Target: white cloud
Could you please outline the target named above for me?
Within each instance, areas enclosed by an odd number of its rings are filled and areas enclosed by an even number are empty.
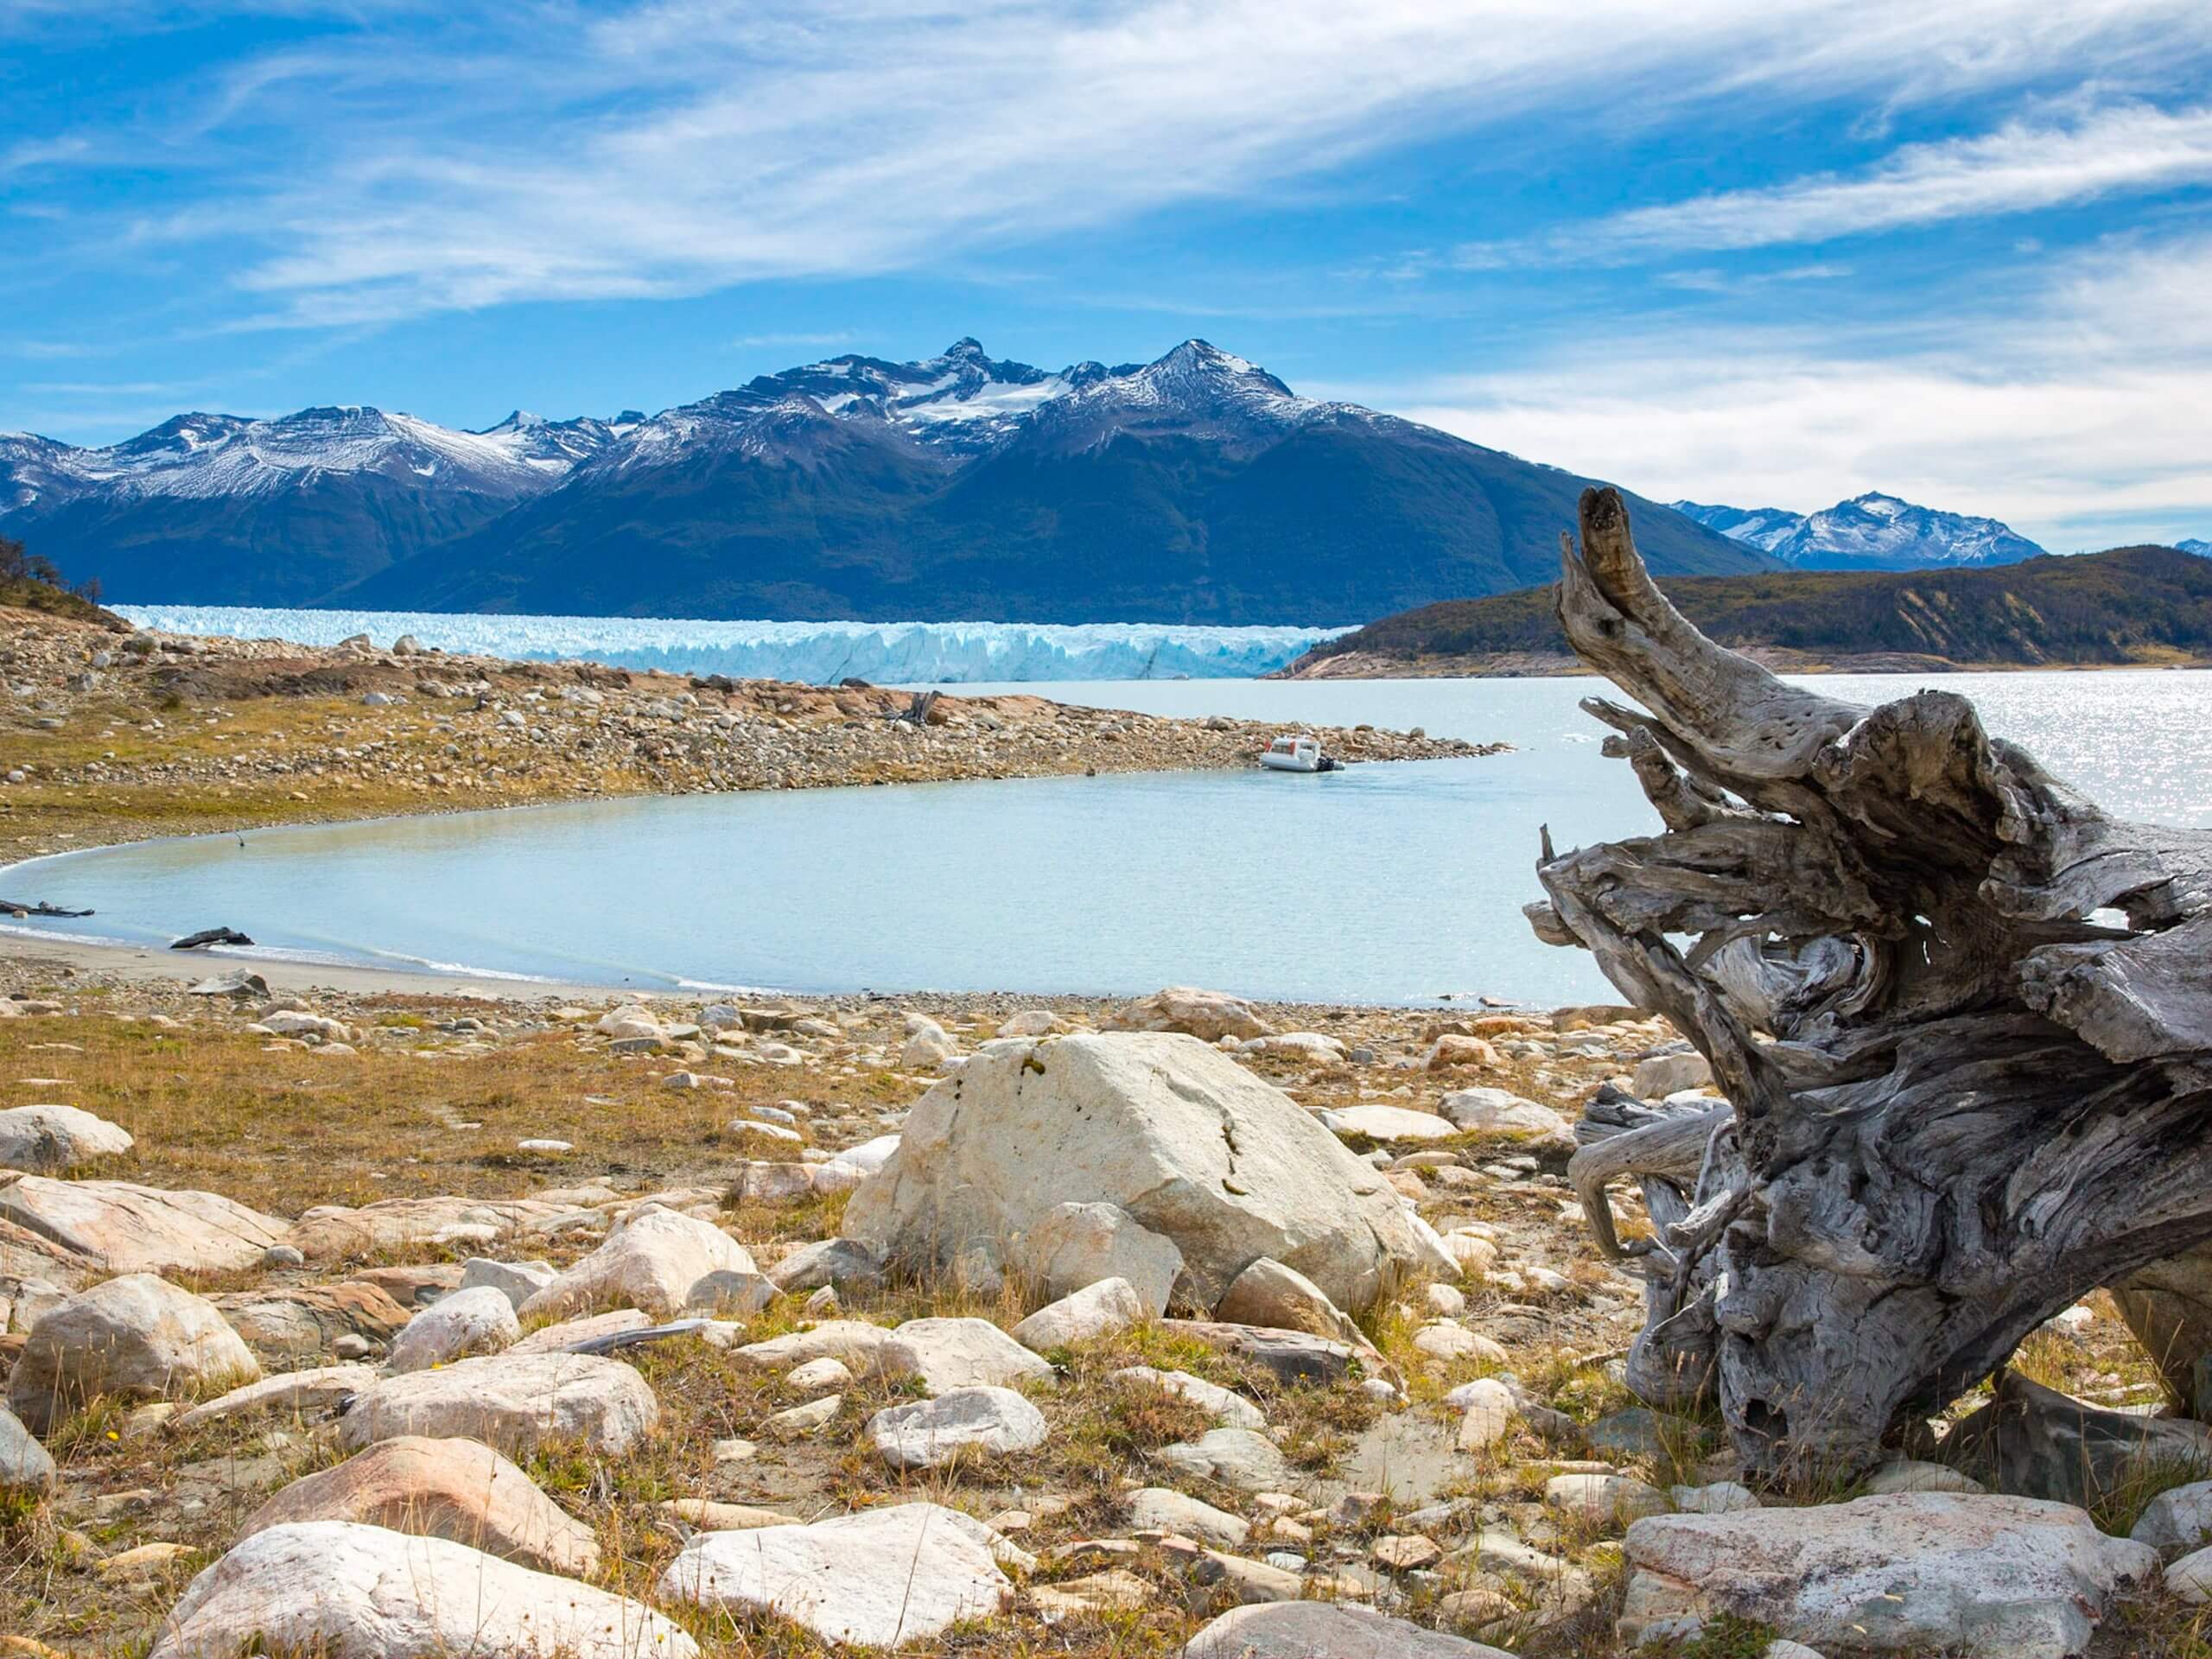
[[[2061,552],[2212,523],[2212,308],[2205,306],[2203,272],[2212,266],[2212,236],[2156,245],[2102,245],[2061,268],[2024,310],[1923,318],[1908,336],[1874,337],[1846,328],[1688,330],[1656,338],[1644,327],[1570,346],[1514,371],[1442,378],[1417,387],[1341,389],[1481,442],[1618,481],[1649,495],[1807,511],[1873,487],[1950,510],[1990,514]]]
[[[1541,251],[1555,257],[1621,257],[1691,250],[1731,250],[1815,242],[1951,220],[2009,214],[2082,202],[2108,195],[2212,182],[2212,107],[2166,111],[2134,105],[2101,110],[2071,124],[2038,126],[2014,120],[1986,135],[1903,147],[1862,176],[1805,178],[1769,188],[1724,192],[1681,202],[1631,209],[1547,240]],[[1470,264],[1495,265],[1511,251],[1483,246],[1465,251]]]
[[[1857,97],[1895,105],[2080,71],[2151,73],[2206,52],[2199,0],[1960,0],[1947,5],[1776,0],[1754,10],[1732,0],[1596,0],[1570,8],[1549,1],[1121,0],[1071,8],[1030,0],[927,10],[867,0],[661,0],[608,16],[537,0],[449,34],[418,28],[401,41],[372,32],[247,62],[167,136],[224,182],[192,210],[145,227],[149,238],[240,237],[269,251],[242,277],[293,321],[322,324],[519,300],[690,294],[754,278],[861,274],[992,251],[1174,203],[1234,197],[1402,141],[1460,131],[1522,135],[1535,118],[1624,130],[1700,105]]]

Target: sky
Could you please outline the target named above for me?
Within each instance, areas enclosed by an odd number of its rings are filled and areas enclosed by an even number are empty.
[[[2212,17],[2203,0],[1736,0],[1147,3],[725,0],[0,0],[0,428],[110,443],[187,409],[268,416],[312,404],[364,403],[479,429],[518,407],[552,416],[667,408],[776,369],[848,351],[911,359],[973,334],[994,353],[1040,365],[1150,359],[1192,334],[1264,364],[1302,393],[1358,401],[1656,497],[1809,511],[1869,489],[2002,519],[2056,551],[2212,534]]]

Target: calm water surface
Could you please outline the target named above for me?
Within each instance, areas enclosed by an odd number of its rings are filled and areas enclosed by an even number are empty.
[[[1070,701],[1173,715],[1231,714],[1294,725],[1373,723],[1517,746],[1489,759],[1367,766],[1313,778],[1251,773],[1079,778],[637,800],[247,834],[156,843],[38,860],[6,875],[7,895],[96,908],[94,921],[45,925],[149,943],[218,924],[244,928],[264,951],[608,982],[834,991],[934,988],[1120,993],[1192,982],[1271,998],[1407,1003],[1478,993],[1544,1003],[1611,996],[1585,954],[1537,944],[1519,912],[1535,897],[1538,825],[1548,823],[1560,848],[1655,827],[1626,766],[1599,756],[1600,728],[1574,705],[1600,686],[1590,679],[1285,683],[1220,681],[1007,686]],[[2212,672],[2127,672],[1822,677],[1826,694],[1871,703],[1936,683],[1974,697],[1987,723],[2114,810],[2157,821],[2212,824],[2212,761],[2202,740],[2212,703]]]

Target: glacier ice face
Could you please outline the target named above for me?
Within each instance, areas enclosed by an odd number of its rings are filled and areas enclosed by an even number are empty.
[[[634,669],[828,683],[849,677],[889,684],[1045,681],[1251,677],[1270,672],[1344,629],[1104,623],[1094,624],[792,622],[474,614],[166,605],[112,606],[137,626],[165,632],[245,639],[272,638],[324,646],[364,632],[381,645],[410,634],[423,646],[531,661],[588,660]]]

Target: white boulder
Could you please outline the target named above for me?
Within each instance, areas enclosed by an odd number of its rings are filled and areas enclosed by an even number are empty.
[[[1144,1320],[1147,1313],[1135,1288],[1124,1279],[1103,1280],[1042,1307],[1017,1324],[1010,1333],[1016,1341],[1038,1352],[1125,1330]]]
[[[1190,1037],[1154,1034],[1087,1035],[992,1045],[928,1092],[909,1114],[898,1152],[851,1197],[842,1230],[911,1265],[946,1268],[977,1253],[997,1258],[1003,1241],[1029,1230],[1065,1202],[1112,1202],[1180,1249],[1193,1301],[1210,1307],[1250,1261],[1268,1255],[1309,1276],[1341,1308],[1369,1308],[1408,1275],[1452,1271],[1428,1230],[1418,1227],[1389,1185],[1302,1108],[1230,1058]]]
[[[276,1525],[255,1533],[195,1578],[167,1616],[148,1659],[232,1659],[243,1651],[311,1651],[346,1657],[412,1654],[467,1654],[474,1659],[541,1659],[556,1652],[569,1659],[696,1659],[697,1644],[681,1629],[638,1603],[572,1580],[543,1573],[448,1540],[340,1520]]]
[[[118,1125],[74,1107],[55,1104],[35,1104],[0,1110],[0,1168],[58,1173],[99,1157],[118,1155],[130,1150],[134,1138]]]
[[[1963,1649],[2012,1659],[2064,1659],[2083,1653],[2097,1623],[2124,1591],[2156,1576],[2158,1555],[2148,1545],[2105,1536],[2086,1512],[2066,1504],[2012,1497],[1910,1493],[1859,1498],[1847,1503],[1722,1515],[1663,1516],[1637,1521],[1628,1531],[1624,1550],[1630,1575],[1619,1628],[1624,1639],[1689,1630],[1722,1613],[1763,1624],[1785,1637],[1817,1647],[1888,1649]]]
[[[979,1387],[1001,1387],[1026,1381],[1045,1381],[1053,1376],[1052,1366],[987,1319],[954,1317],[913,1319],[895,1328],[877,1351],[874,1367],[889,1378],[918,1377],[931,1395]]]
[[[30,1332],[9,1381],[9,1404],[29,1427],[41,1434],[85,1402],[104,1394],[140,1400],[164,1398],[207,1386],[249,1382],[260,1376],[258,1361],[213,1304],[149,1274],[134,1274],[105,1281],[45,1313]]]
[[[393,1373],[418,1371],[468,1356],[498,1352],[520,1338],[521,1332],[514,1306],[506,1292],[497,1286],[483,1285],[455,1291],[414,1315],[392,1342],[386,1363]]]
[[[1566,1118],[1554,1109],[1498,1088],[1483,1086],[1458,1090],[1444,1096],[1440,1112],[1460,1131],[1510,1132],[1531,1135],[1571,1146],[1573,1142],[1573,1128]]]
[[[634,1306],[657,1318],[669,1318],[684,1308],[691,1287],[709,1274],[722,1270],[757,1274],[753,1259],[742,1245],[710,1223],[667,1209],[656,1208],[638,1211],[600,1246],[525,1301],[519,1311],[523,1317],[566,1317],[606,1304]]]
[[[1003,1387],[969,1387],[954,1389],[933,1399],[879,1410],[870,1420],[867,1430],[877,1452],[895,1469],[935,1468],[969,1451],[1003,1455],[1033,1450],[1045,1443],[1048,1431],[1041,1413],[1022,1395]]]
[[[596,1452],[616,1456],[645,1440],[658,1421],[658,1402],[643,1377],[627,1363],[603,1357],[556,1352],[469,1358],[437,1369],[386,1377],[359,1395],[340,1424],[342,1442],[355,1450],[397,1435],[478,1439],[513,1457],[547,1440],[577,1440]]]
[[[958,1620],[994,1616],[1010,1599],[1014,1586],[997,1565],[995,1533],[959,1512],[925,1502],[876,1509],[820,1522],[695,1534],[658,1581],[660,1598],[708,1608],[772,1614],[801,1625],[827,1643],[884,1649],[935,1637]]]

